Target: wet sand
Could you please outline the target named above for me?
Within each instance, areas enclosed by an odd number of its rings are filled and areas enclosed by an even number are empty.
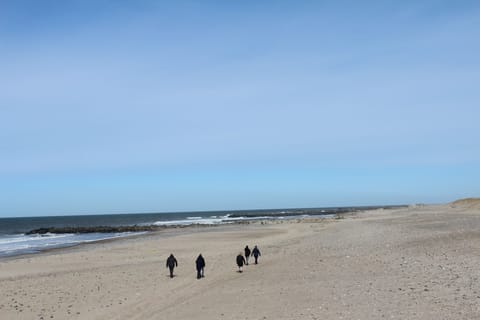
[[[208,228],[191,228],[161,232],[150,235],[58,250],[40,254],[0,260],[0,319],[479,319],[480,313],[480,209],[475,206],[459,205],[423,206],[393,210],[379,210],[360,213],[337,220],[310,219],[300,222],[242,224]],[[258,244],[262,254],[260,264],[246,266],[241,274],[236,272],[235,257],[247,245]],[[172,251],[180,262],[173,279],[169,279],[165,261]],[[205,278],[197,280],[194,261],[200,252],[206,259]]]

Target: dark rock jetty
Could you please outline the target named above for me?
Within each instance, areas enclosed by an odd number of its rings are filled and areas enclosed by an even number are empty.
[[[149,225],[145,226],[103,226],[81,227],[56,227],[40,228],[32,230],[27,232],[25,235],[54,233],[54,234],[77,233],[114,233],[133,232],[156,231],[161,230],[167,228],[164,226],[160,226]]]

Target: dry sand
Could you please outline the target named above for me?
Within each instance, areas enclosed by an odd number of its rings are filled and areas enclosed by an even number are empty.
[[[171,230],[148,236],[89,245],[12,259],[0,260],[0,319],[278,319],[480,319],[480,210],[456,204],[441,206],[422,206],[393,210],[380,210],[362,213],[339,220],[274,223]],[[246,245],[258,244],[263,254],[258,265],[248,265],[242,274],[236,272],[235,257]],[[197,280],[193,261],[201,251],[206,260],[205,278]],[[179,261],[174,280],[168,277],[165,261],[171,251]]]

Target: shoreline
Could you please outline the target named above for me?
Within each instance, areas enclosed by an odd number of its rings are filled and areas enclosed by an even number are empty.
[[[337,207],[313,208],[270,209],[262,210],[242,210],[223,212],[221,216],[215,215],[219,212],[194,212],[180,213],[181,216],[166,215],[163,219],[160,215],[156,219],[162,219],[152,222],[145,222],[145,215],[117,215],[97,216],[92,220],[85,217],[77,216],[57,217],[39,217],[30,222],[20,217],[17,223],[10,218],[7,223],[0,228],[0,260],[25,255],[34,255],[51,250],[55,250],[114,239],[129,238],[134,235],[128,233],[145,233],[158,232],[170,229],[174,229],[198,227],[209,227],[230,224],[254,223],[258,221],[262,223],[272,220],[288,220],[318,218],[333,218],[347,214],[361,212],[366,210],[395,209],[407,207],[404,205]],[[149,220],[157,214],[147,214]]]
[[[83,246],[87,246],[114,241],[133,239],[140,237],[151,236],[161,233],[167,233],[183,230],[186,232],[192,232],[193,230],[218,228],[230,226],[276,223],[281,223],[295,220],[324,219],[337,219],[337,217],[349,214],[354,214],[361,211],[344,211],[333,216],[329,214],[314,215],[305,217],[299,216],[286,216],[285,219],[279,219],[274,216],[264,219],[251,219],[231,221],[224,223],[205,224],[199,223],[171,225],[145,226],[146,231],[121,231],[130,226],[107,227],[116,232],[99,232],[103,227],[92,227],[88,228],[87,232],[80,232],[80,234],[97,233],[106,233],[104,234],[116,233],[137,232],[141,234],[124,235],[116,237],[73,243],[60,244],[56,247],[35,249],[35,252],[15,253],[8,255],[0,256],[0,262],[6,260],[16,258],[20,258],[24,256],[34,256],[62,250],[72,249]],[[79,234],[72,231],[70,227],[58,229],[58,232],[52,232],[57,228],[43,228],[37,229],[42,232],[28,232],[24,235],[40,235],[48,233],[57,234]],[[81,227],[76,229],[82,230],[85,228]],[[137,226],[132,226],[135,230]]]
[[[151,237],[174,237],[184,234],[200,232],[204,231],[208,232],[212,232],[216,229],[220,231],[230,228],[234,228],[240,225],[253,225],[255,224],[264,225],[268,223],[284,223],[281,221],[290,221],[288,220],[279,220],[279,222],[273,222],[277,220],[254,220],[250,221],[238,221],[221,224],[197,224],[183,225],[161,226],[156,230],[152,231],[147,231],[143,233],[96,240],[88,242],[81,242],[50,248],[40,249],[36,252],[14,254],[12,255],[0,256],[0,263],[10,260],[35,257],[41,255],[47,255],[53,253],[65,253],[77,250],[93,249],[97,245],[126,241]],[[326,217],[322,218],[314,218],[316,219],[336,219]],[[301,220],[301,218],[291,219],[294,220]]]

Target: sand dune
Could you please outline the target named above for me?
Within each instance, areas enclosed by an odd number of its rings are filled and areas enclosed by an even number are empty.
[[[463,199],[457,200],[449,204],[453,207],[471,209],[476,209],[480,210],[480,198],[467,198]]]

